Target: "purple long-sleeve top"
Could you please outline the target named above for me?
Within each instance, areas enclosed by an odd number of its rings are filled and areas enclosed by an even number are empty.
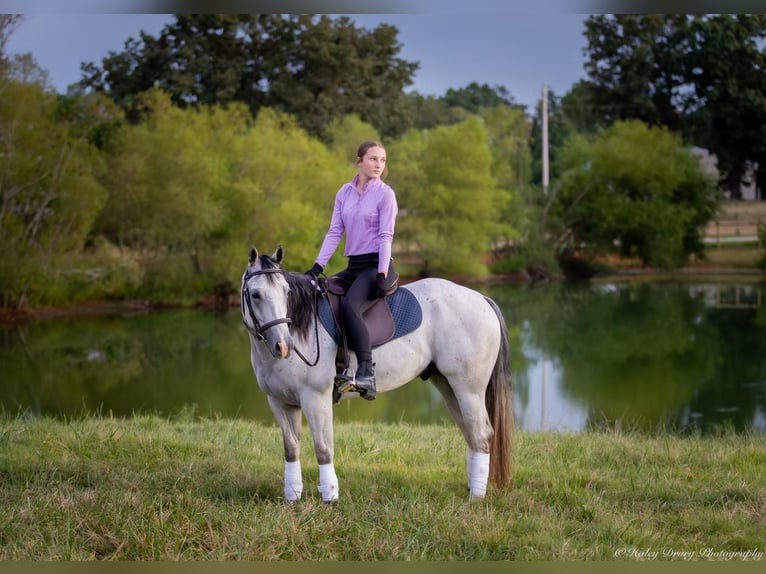
[[[377,252],[379,256],[378,272],[387,273],[391,254],[395,224],[398,208],[395,194],[392,188],[379,179],[373,179],[367,182],[361,192],[356,189],[358,174],[352,181],[343,185],[336,194],[331,222],[318,255],[316,262],[324,267],[332,256],[340,242],[344,232],[346,233],[345,256],[358,255]]]

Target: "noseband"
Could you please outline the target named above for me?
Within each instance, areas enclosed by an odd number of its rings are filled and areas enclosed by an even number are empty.
[[[273,320],[260,326],[252,307],[250,292],[247,283],[249,279],[256,276],[277,273],[284,273],[282,269],[274,268],[267,268],[254,271],[246,274],[243,279],[243,284],[241,296],[244,307],[245,303],[254,326],[253,330],[244,320],[243,322],[247,330],[256,337],[259,341],[265,341],[265,337],[263,333],[270,328],[280,324],[286,324],[291,325],[292,319],[286,317]]]

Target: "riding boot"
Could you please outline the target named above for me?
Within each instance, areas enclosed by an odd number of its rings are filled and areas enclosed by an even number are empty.
[[[374,372],[374,364],[370,361],[362,360],[359,364],[356,373],[355,380],[355,384],[360,393],[361,397],[367,400],[374,400],[376,397],[376,384]]]
[[[347,392],[359,392],[360,396],[368,400],[374,400],[376,397],[376,386],[374,372],[374,366],[371,361],[361,360],[355,374],[351,375],[345,373],[338,373],[334,379],[335,386],[334,391],[337,395],[334,402],[338,402],[340,395]]]

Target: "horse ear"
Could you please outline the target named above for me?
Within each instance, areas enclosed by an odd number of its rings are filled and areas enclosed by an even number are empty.
[[[279,245],[272,256],[272,258],[277,264],[281,264],[284,255],[284,251],[283,246]]]
[[[249,263],[250,265],[254,264],[258,256],[258,252],[254,245],[252,246],[249,253]]]

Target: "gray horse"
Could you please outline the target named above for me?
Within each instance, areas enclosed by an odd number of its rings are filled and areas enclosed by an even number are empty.
[[[427,278],[399,287],[412,293],[422,309],[422,321],[414,330],[373,349],[378,393],[393,390],[421,376],[430,380],[444,397],[449,411],[467,442],[467,466],[469,498],[485,497],[489,478],[497,488],[507,487],[510,482],[513,413],[508,341],[505,321],[495,302],[476,291],[443,279]],[[313,439],[319,470],[319,490],[325,503],[338,500],[339,486],[333,462],[333,393],[337,344],[319,321],[317,288],[311,277],[281,269],[284,252],[281,246],[271,255],[262,255],[252,246],[242,281],[242,317],[251,341],[251,362],[259,387],[267,395],[269,404],[283,435],[285,463],[284,492],[287,502],[300,499],[303,488],[300,460],[301,411],[305,416]]]

